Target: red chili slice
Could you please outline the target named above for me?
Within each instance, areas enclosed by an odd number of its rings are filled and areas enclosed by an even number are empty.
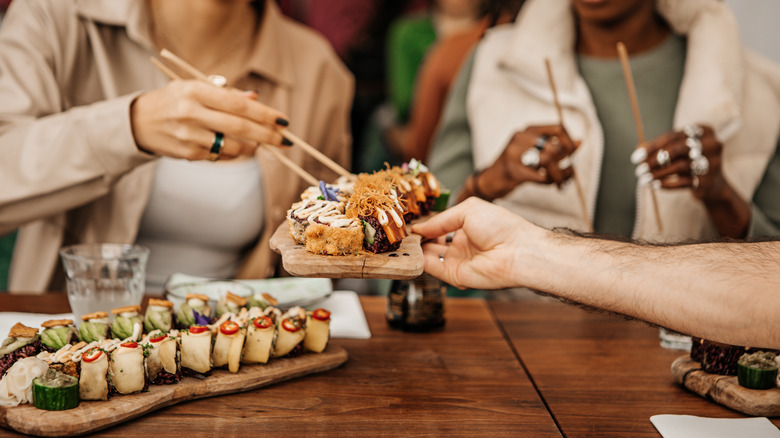
[[[191,334],[199,334],[204,332],[210,329],[206,326],[192,325],[194,326],[190,326],[190,330],[189,330]]]
[[[166,338],[168,336],[165,334],[160,334],[162,335],[152,338],[149,339],[149,342],[154,343],[160,342]]]
[[[254,326],[259,329],[264,329],[270,327],[273,323],[273,322],[270,317],[266,316],[262,316],[254,319],[253,322]]]
[[[94,361],[98,359],[102,355],[103,351],[96,347],[89,350],[85,353],[84,353],[82,357],[82,361],[85,362],[89,363]]]
[[[288,318],[285,318],[281,323],[282,327],[289,332],[294,333],[300,330],[300,326]]]
[[[328,321],[330,317],[331,313],[330,311],[320,308],[318,308],[312,312],[312,317],[315,319],[322,321]]]
[[[137,348],[138,344],[134,341],[129,341],[131,342],[127,342],[120,344],[121,347],[130,348]]]
[[[220,332],[224,335],[232,335],[238,332],[239,331],[239,327],[237,323],[229,320],[224,322],[220,325]]]

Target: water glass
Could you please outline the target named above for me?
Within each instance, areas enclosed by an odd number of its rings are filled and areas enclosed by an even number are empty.
[[[108,243],[70,245],[59,250],[66,276],[68,300],[77,322],[81,322],[79,316],[98,311],[110,312],[113,308],[131,305],[140,305],[144,294],[146,266],[150,250],[145,247],[137,245]]]

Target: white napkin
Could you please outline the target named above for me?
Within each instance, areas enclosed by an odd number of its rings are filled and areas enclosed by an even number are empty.
[[[727,438],[740,437],[763,438],[780,438],[780,430],[765,417],[743,418],[710,418],[685,415],[655,415],[649,419],[664,438]]]
[[[0,342],[7,337],[10,330],[15,324],[19,322],[29,327],[38,328],[40,333],[42,323],[49,320],[66,319],[74,319],[73,314],[41,314],[33,313],[11,312],[0,312]]]
[[[331,311],[331,319],[330,332],[332,338],[367,339],[371,338],[371,333],[367,323],[366,318],[357,294],[352,291],[334,291],[328,298],[316,304],[316,306]]]
[[[316,306],[331,311],[331,338],[367,339],[371,338],[371,333],[367,323],[366,318],[357,294],[352,291],[335,291],[327,298],[317,303]],[[27,326],[39,328],[44,321],[55,319],[73,319],[73,314],[43,314],[12,312],[0,312],[0,343],[6,337],[12,326],[19,322]]]

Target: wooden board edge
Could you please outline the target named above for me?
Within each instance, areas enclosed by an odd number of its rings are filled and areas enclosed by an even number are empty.
[[[218,379],[213,379],[214,375],[202,379],[184,378],[189,381],[171,385],[150,386],[150,392],[127,395],[116,395],[106,402],[85,402],[85,404],[109,404],[117,398],[129,398],[125,401],[144,400],[135,408],[122,412],[117,409],[110,408],[111,416],[96,420],[83,412],[81,405],[73,410],[59,411],[48,411],[40,410],[31,405],[8,408],[0,407],[0,426],[25,434],[52,437],[75,436],[96,432],[134,419],[156,410],[186,401],[252,390],[311,374],[327,371],[338,367],[348,360],[348,353],[343,347],[330,344],[323,353],[307,353],[296,358],[276,359],[268,365],[244,365],[237,374],[231,374],[225,370],[216,370]],[[290,365],[299,365],[300,358],[311,358],[310,365],[297,366],[289,373]],[[78,422],[68,424],[72,429],[63,433],[63,424],[74,416],[78,418]],[[27,412],[35,413],[42,421],[30,423]],[[229,382],[226,387],[219,390],[212,389],[227,380]],[[274,367],[273,372],[267,373],[269,365]],[[244,378],[248,376],[252,380],[248,383]]]
[[[749,389],[740,386],[736,376],[725,376],[708,373],[701,369],[701,364],[691,359],[689,355],[684,355],[674,360],[671,367],[674,380],[690,391],[710,400],[734,410],[748,415],[757,416],[776,417],[780,416],[780,389],[760,390]]]

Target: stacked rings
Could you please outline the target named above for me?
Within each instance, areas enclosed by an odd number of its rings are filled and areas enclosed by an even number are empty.
[[[684,126],[683,131],[686,136],[685,144],[689,149],[688,155],[691,160],[691,174],[698,183],[698,177],[706,175],[709,170],[709,160],[703,155],[702,148],[702,144],[700,139],[703,134],[703,129],[701,126],[694,124]]]
[[[220,132],[216,132],[215,137],[210,150],[209,161],[217,161],[220,157],[220,151],[224,144],[224,135]]]
[[[657,153],[656,156],[656,160],[659,166],[663,167],[667,166],[670,162],[670,155],[668,151],[664,149],[660,149]]]

